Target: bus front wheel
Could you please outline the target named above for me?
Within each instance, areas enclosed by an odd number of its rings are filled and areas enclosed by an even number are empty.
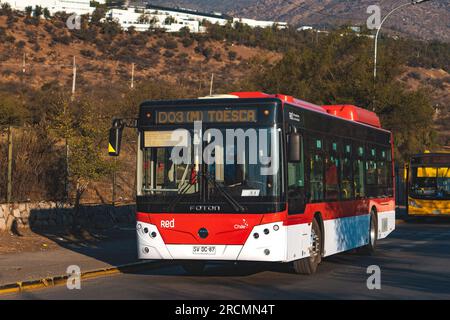
[[[318,266],[321,262],[322,248],[322,233],[318,222],[315,218],[312,223],[311,236],[311,242],[310,257],[309,257],[294,261],[293,264],[294,269],[297,274],[304,274],[308,275],[313,274],[317,271]]]

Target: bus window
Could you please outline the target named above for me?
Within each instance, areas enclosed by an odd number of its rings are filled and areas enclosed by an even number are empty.
[[[378,150],[377,172],[378,197],[379,196],[387,196],[389,192],[388,191],[388,169],[389,163],[387,163],[387,154],[386,152],[383,148],[382,150]]]
[[[339,169],[338,146],[338,142],[332,142],[329,144],[325,166],[325,178],[326,186],[325,184],[326,196],[326,200],[339,200]]]
[[[323,180],[324,178],[324,161],[321,149],[322,149],[322,139],[312,139],[311,147],[312,147],[311,153],[310,170],[310,182],[311,200],[316,202],[323,200],[324,186]]]
[[[342,169],[341,168],[342,173],[341,190],[341,199],[351,199],[353,195],[352,169],[351,158],[351,144],[345,144],[343,150],[341,163]]]
[[[376,149],[373,147],[369,147],[367,151],[366,170],[367,195],[370,197],[374,197],[378,195],[377,172]]]
[[[366,193],[365,194],[364,173],[365,172],[364,165],[364,147],[358,145],[355,151],[355,155],[356,159],[354,159],[353,164],[353,175],[354,179],[355,197],[361,199],[359,198],[364,198]]]
[[[288,192],[289,202],[288,206],[289,214],[303,213],[305,208],[306,203],[305,198],[305,189],[304,162],[303,141],[303,137],[301,137],[300,160],[299,162],[288,162]]]

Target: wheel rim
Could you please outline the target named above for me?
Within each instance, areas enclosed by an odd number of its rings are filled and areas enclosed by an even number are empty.
[[[320,239],[314,228],[312,228],[311,233],[312,252],[312,256],[315,257],[317,257],[320,253]]]
[[[376,229],[375,222],[373,218],[373,216],[371,220],[370,233],[370,242],[373,247],[375,245],[376,237]]]

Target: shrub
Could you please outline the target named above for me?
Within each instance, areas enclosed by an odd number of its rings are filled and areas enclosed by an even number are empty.
[[[14,43],[15,41],[15,37],[11,35],[9,35],[5,37],[5,41],[7,42]]]
[[[191,46],[194,42],[195,41],[191,38],[183,38],[182,41],[183,46],[186,48]]]
[[[416,72],[412,72],[408,73],[408,75],[409,76],[414,79],[419,80],[421,79],[421,77],[420,73]]]
[[[96,53],[94,51],[90,50],[86,50],[82,49],[83,50],[80,50],[81,55],[82,55],[88,58],[94,58],[96,57]]]
[[[165,57],[168,58],[172,58],[175,54],[171,51],[170,50],[166,50],[164,54]]]
[[[63,35],[59,36],[53,36],[52,39],[54,42],[58,43],[58,42],[63,44],[65,45],[69,45],[72,41],[71,37],[67,35]]]
[[[178,46],[177,42],[171,39],[167,39],[169,40],[166,40],[164,44],[164,48],[167,49],[172,50],[177,48]]]
[[[222,61],[221,54],[220,52],[216,52],[213,57],[215,60],[219,62]]]
[[[52,34],[54,30],[53,26],[50,24],[45,24],[44,27],[44,29],[47,33]]]
[[[17,48],[22,49],[25,47],[26,43],[23,41],[21,40],[17,42],[16,45]]]
[[[234,51],[229,51],[228,53],[228,57],[230,61],[232,61],[236,60],[237,56],[237,53]]]

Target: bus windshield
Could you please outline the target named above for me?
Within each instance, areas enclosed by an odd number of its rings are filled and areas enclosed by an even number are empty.
[[[193,130],[186,130],[182,137],[183,143],[177,145],[173,140],[173,130],[156,131],[145,131],[142,151],[141,178],[141,194],[145,196],[173,197],[182,194],[190,198],[200,197],[200,193],[206,194],[208,200],[220,201],[223,197],[222,189],[232,197],[246,201],[258,200],[262,197],[278,197],[281,192],[281,174],[279,152],[281,135],[273,135],[279,130],[271,127],[260,127],[258,128],[235,128],[205,129],[201,137]],[[198,148],[199,141],[202,141],[200,152]],[[203,178],[206,183],[201,191]],[[274,139],[280,139],[274,143]]]
[[[419,166],[412,168],[411,176],[410,193],[413,196],[425,198],[442,199],[450,199],[450,167],[431,167]]]

